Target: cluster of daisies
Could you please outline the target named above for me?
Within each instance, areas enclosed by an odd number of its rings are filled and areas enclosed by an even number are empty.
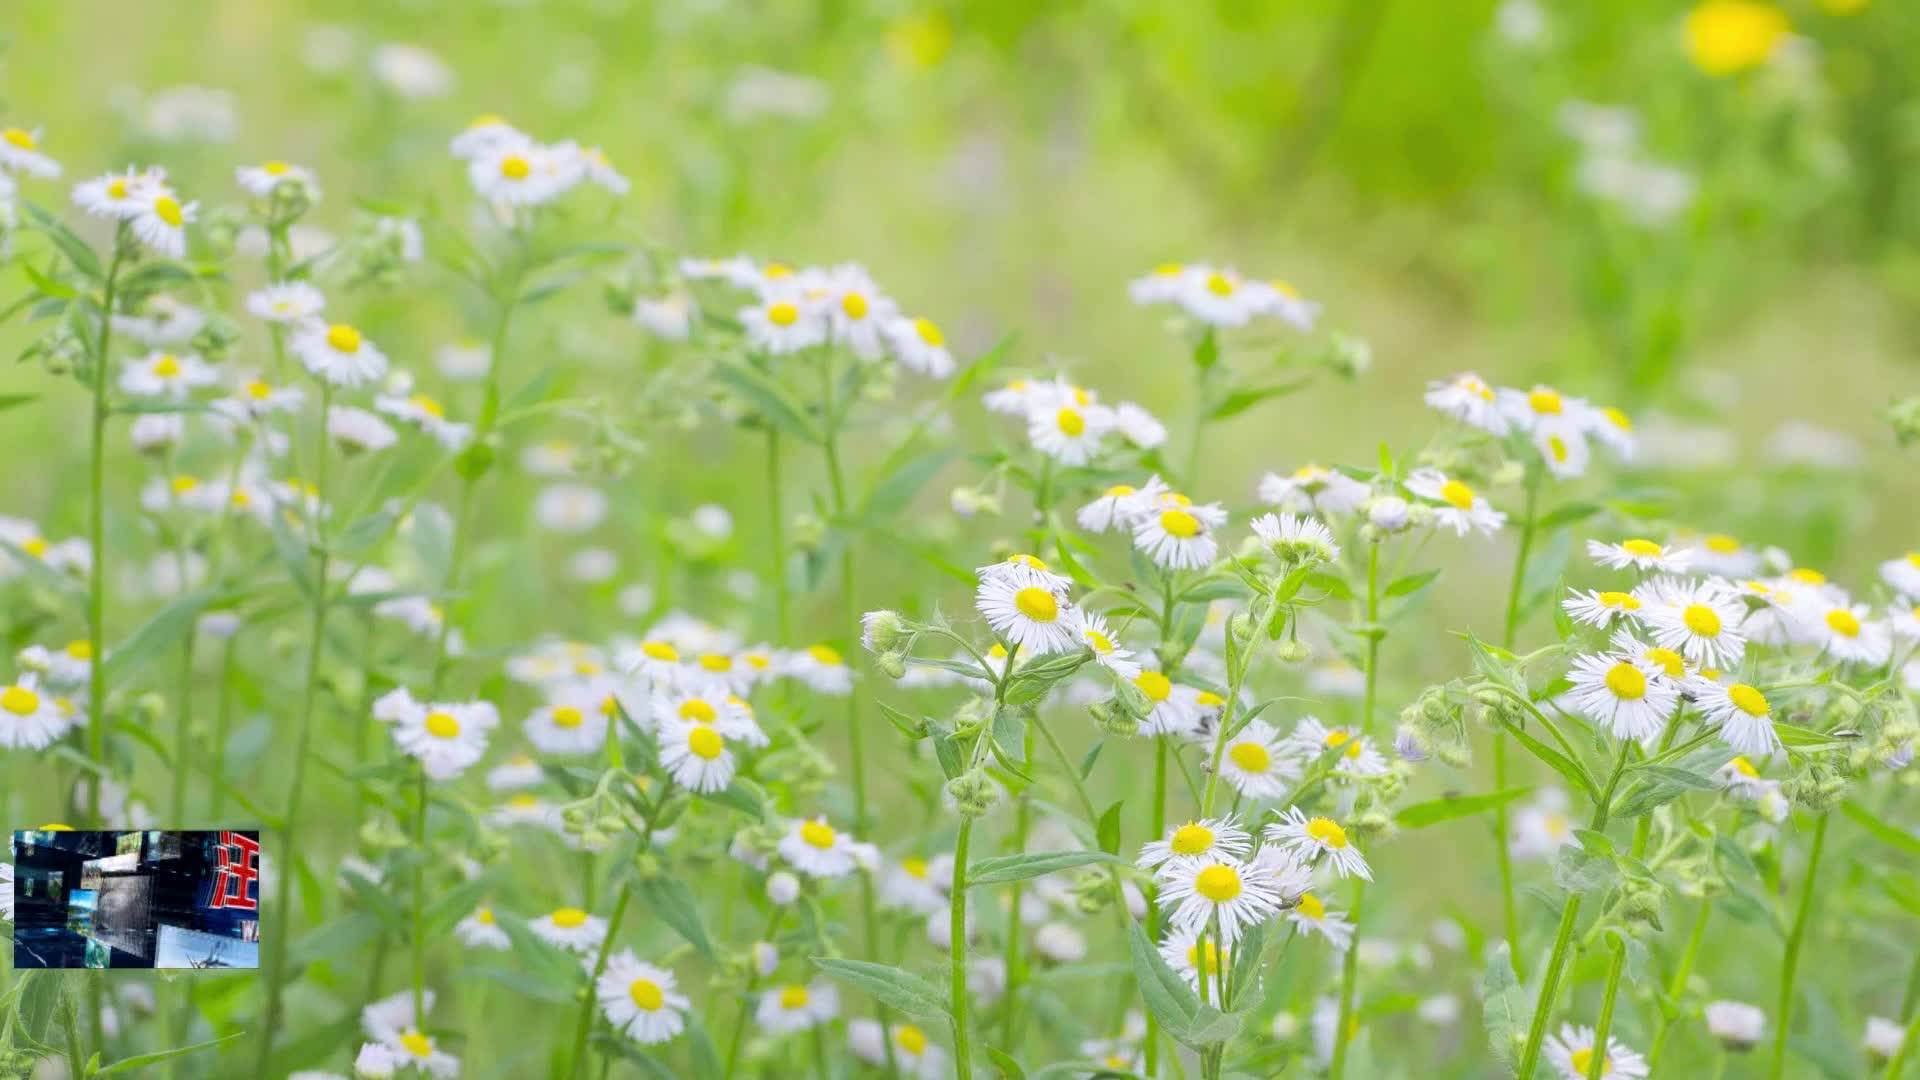
[[[630,181],[616,169],[603,150],[570,140],[549,144],[539,142],[496,115],[479,116],[449,142],[452,154],[467,164],[469,181],[477,194],[491,204],[511,210],[534,207],[551,202],[587,181],[618,197],[630,191]]]
[[[1296,288],[1284,280],[1250,280],[1232,268],[1197,264],[1168,263],[1129,284],[1130,297],[1137,305],[1176,305],[1189,318],[1212,329],[1242,327],[1257,319],[1275,319],[1303,331],[1311,330],[1319,314],[1320,304],[1302,297]]]
[[[1632,420],[1619,408],[1600,406],[1541,384],[1527,390],[1494,387],[1470,371],[1430,384],[1424,397],[1427,404],[1454,419],[1497,438],[1517,437],[1530,441],[1547,469],[1558,478],[1583,476],[1591,460],[1590,440],[1599,442],[1622,459],[1631,458],[1636,448]]]
[[[93,658],[91,642],[80,638],[55,651],[39,645],[28,646],[16,655],[17,672],[13,681],[0,686],[0,749],[44,750],[74,730],[87,727],[87,701]]]
[[[1157,448],[1167,440],[1168,430],[1150,411],[1132,401],[1110,406],[1100,402],[1097,393],[1056,376],[1051,378],[1017,378],[984,395],[985,406],[991,412],[1017,417],[1025,423],[1031,447],[1052,461],[1067,467],[1083,467],[1095,463],[1105,451],[1121,445],[1140,451]]]
[[[957,367],[942,328],[930,318],[908,315],[897,300],[883,291],[866,268],[852,262],[826,267],[797,267],[742,255],[722,259],[686,258],[677,264],[683,284],[664,293],[637,299],[634,318],[652,333],[675,341],[689,337],[701,306],[692,289],[697,285],[713,291],[709,303],[716,318],[727,317],[738,323],[748,350],[770,357],[788,356],[828,346],[844,349],[863,363],[889,359],[908,371],[936,379],[949,377]],[[742,295],[751,301],[738,307]]]

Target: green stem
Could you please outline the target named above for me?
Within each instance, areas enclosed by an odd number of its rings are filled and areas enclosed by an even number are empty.
[[[1154,737],[1155,757],[1151,837],[1156,840],[1164,836],[1166,827],[1167,765],[1167,746],[1164,737]],[[1143,1044],[1146,1077],[1156,1077],[1158,1073],[1158,1039],[1159,1033],[1157,1019],[1149,1011]],[[1159,919],[1160,913],[1157,899],[1158,887],[1150,884],[1147,888],[1147,929],[1150,937],[1157,941],[1160,932]],[[1062,759],[1069,771],[1073,774],[1073,764],[1064,761],[1064,753]]]
[[[1521,535],[1509,589],[1502,640],[1502,648],[1512,649],[1519,629],[1521,596],[1525,569],[1534,539],[1540,470],[1530,467],[1527,478]],[[1494,820],[1496,856],[1501,879],[1504,931],[1516,977],[1523,981],[1526,977],[1519,934],[1516,895],[1508,841],[1509,833],[1508,807],[1503,804],[1494,808]],[[1493,736],[1493,786],[1496,791],[1508,788],[1508,763],[1505,731],[1496,731]]]
[[[1356,958],[1359,950],[1361,904],[1365,893],[1365,882],[1355,880],[1352,917],[1354,932],[1342,960],[1340,1004],[1335,1037],[1335,1046],[1330,1075],[1333,1080],[1341,1080],[1344,1074],[1357,978]],[[1368,646],[1365,658],[1363,711],[1361,731],[1370,732],[1375,714],[1379,651],[1382,637],[1376,632],[1378,617],[1378,599],[1379,545],[1378,541],[1369,543],[1365,611],[1368,633]]]
[[[770,422],[767,426],[766,482],[769,516],[771,575],[774,588],[776,639],[782,647],[790,645],[790,591],[787,572],[787,554],[782,496],[780,430]]]
[[[210,823],[220,823],[225,799],[226,748],[231,716],[231,690],[235,648],[239,634],[236,629],[222,644],[221,679],[217,701],[211,758],[212,782]]]
[[[1698,908],[1679,964],[1668,985],[1667,994],[1668,1007],[1663,1009],[1648,1056],[1648,1075],[1659,1075],[1657,1068],[1668,1036],[1672,1029],[1672,1016],[1678,1009],[1678,1001],[1690,976],[1704,933],[1711,908],[1711,900],[1703,897]]]
[[[1624,967],[1626,952],[1624,942],[1616,940],[1614,946],[1607,977],[1602,1005],[1596,1027],[1587,1080],[1602,1080],[1609,1067],[1607,1059],[1607,1049],[1618,990]]]
[[[1023,893],[1023,882],[1017,880],[1011,884],[1009,891],[1009,907],[1003,959],[1007,980],[1007,987],[1002,1014],[1002,1032],[1000,1048],[1009,1053],[1018,1053],[1015,1038],[1018,1015],[1017,994],[1025,971],[1020,956],[1020,947],[1023,935],[1020,910]],[[1030,813],[1030,800],[1028,791],[1023,791],[1017,800],[1014,836],[1008,854],[1024,854],[1028,836]],[[1030,775],[1033,769],[1035,724],[1028,723],[1025,730],[1023,763]]]
[[[753,1014],[752,995],[758,984],[759,970],[755,967],[750,970],[739,1016],[730,1039],[722,1080],[732,1080],[748,1021]],[[760,940],[772,941],[783,913],[780,907],[774,906]]]
[[[179,674],[179,687],[175,731],[175,755],[172,790],[172,821],[182,827],[189,822],[186,811],[188,763],[190,759],[189,745],[192,711],[193,663],[195,634],[190,631],[183,635]]]
[[[315,512],[313,546],[316,567],[311,585],[309,631],[305,677],[294,749],[293,772],[288,791],[287,809],[282,831],[284,852],[297,852],[296,840],[319,683],[318,673],[326,630],[329,551],[319,536],[321,521]],[[286,977],[287,945],[292,935],[292,891],[296,875],[290,865],[280,875],[276,910],[279,919],[273,941],[263,1025],[256,1074],[267,1075],[274,1033],[279,1030],[282,993]],[[330,406],[331,384],[320,382],[320,428],[315,483],[321,499],[326,489],[326,436],[324,419]]]
[[[586,1047],[596,1005],[596,993],[594,985],[605,970],[612,947],[631,897],[630,881],[623,881],[617,896],[616,903],[609,921],[607,933],[598,951],[586,993],[581,1003],[570,1060],[569,1076],[580,1078],[586,1059]]]
[[[1824,849],[1829,815],[1823,811],[1816,819],[1812,849],[1802,883],[1802,895],[1785,948],[1777,1010],[1778,1021],[1775,1028],[1769,1073],[1770,1080],[1778,1080],[1784,1073],[1787,1036],[1790,1025],[1799,956],[1816,893],[1817,873]]]
[[[425,1028],[425,958],[426,944],[423,931],[426,853],[426,822],[428,806],[427,778],[422,764],[416,770],[416,802],[413,826],[413,848],[418,857],[414,866],[413,894],[410,915],[411,985],[416,1027]]]
[[[110,413],[107,397],[107,375],[110,364],[113,312],[119,273],[129,226],[123,223],[116,230],[113,255],[104,284],[99,342],[93,368],[89,492],[89,540],[90,548],[87,615],[90,652],[88,714],[88,758],[104,770],[106,763],[106,722],[107,696],[104,629],[106,556],[104,540],[104,464],[106,423]],[[101,775],[92,778],[88,802],[88,824],[99,825]]]
[[[62,989],[61,1000],[64,1016],[64,1028],[66,1036],[68,1059],[68,1077],[83,1077],[87,1074],[84,1069],[85,1060],[80,1041],[79,1027],[73,1002],[76,991],[70,986]]]
[[[972,1077],[972,1050],[967,1027],[967,1010],[968,996],[966,958],[967,944],[965,923],[967,874],[969,846],[974,817],[966,816],[962,818],[956,842],[955,858],[950,887],[950,997],[957,1072],[960,1077]],[[883,1023],[882,1036],[886,1039],[886,1029]]]
[[[1348,1049],[1352,1039],[1353,1007],[1357,978],[1357,962],[1360,924],[1365,891],[1365,881],[1356,878],[1353,883],[1352,921],[1355,927],[1354,937],[1342,955],[1341,986],[1338,1019],[1335,1031],[1333,1057],[1329,1075],[1332,1080],[1341,1080],[1345,1071]]]

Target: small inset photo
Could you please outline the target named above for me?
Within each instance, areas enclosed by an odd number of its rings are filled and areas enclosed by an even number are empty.
[[[13,960],[17,968],[253,969],[259,967],[259,833],[253,830],[135,831],[44,829],[12,833]]]

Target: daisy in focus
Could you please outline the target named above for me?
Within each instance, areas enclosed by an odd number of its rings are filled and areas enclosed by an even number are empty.
[[[450,780],[464,772],[484,755],[488,735],[498,723],[498,712],[491,703],[480,701],[461,703],[419,703],[403,686],[387,693],[372,704],[373,717],[389,725],[399,749],[419,760],[427,776],[436,781]]]
[[[1485,498],[1461,480],[1450,478],[1436,470],[1422,469],[1407,477],[1406,488],[1415,495],[1436,505],[1436,520],[1461,536],[1476,530],[1489,537],[1505,525],[1506,515],[1492,508]]]
[[[1371,881],[1371,874],[1364,857],[1350,842],[1344,827],[1332,818],[1323,816],[1309,817],[1296,807],[1288,807],[1281,821],[1267,826],[1265,836],[1268,842],[1280,845],[1283,849],[1300,854],[1303,859],[1316,860],[1324,856],[1341,877],[1355,876]]]
[[[1596,1032],[1590,1027],[1563,1024],[1557,1033],[1546,1037],[1544,1045],[1546,1058],[1565,1080],[1585,1080],[1590,1075],[1597,1049],[1595,1045]],[[1600,1067],[1602,1075],[1613,1080],[1644,1080],[1648,1075],[1647,1060],[1610,1035]]]
[[[601,1011],[615,1030],[642,1045],[653,1045],[671,1040],[683,1030],[690,1000],[676,990],[676,979],[671,971],[640,961],[630,949],[623,949],[607,959],[605,968],[595,983],[595,992]]]

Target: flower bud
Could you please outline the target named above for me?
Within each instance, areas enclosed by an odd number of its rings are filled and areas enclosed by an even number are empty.
[[[765,884],[765,895],[770,902],[777,906],[784,906],[790,904],[800,895],[800,882],[792,873],[782,870],[769,875]]]
[[[949,781],[946,786],[947,794],[953,798],[956,810],[962,815],[968,817],[980,817],[989,812],[998,800],[1000,787],[981,769],[974,769]]]
[[[1897,402],[1889,407],[1886,415],[1900,446],[1905,447],[1920,441],[1920,394]]]
[[[865,612],[862,618],[862,644],[869,652],[880,653],[896,652],[905,648],[910,640],[911,632],[900,614],[887,608]]]
[[[1411,514],[1411,508],[1405,499],[1395,495],[1387,495],[1374,498],[1367,507],[1368,521],[1370,525],[1384,533],[1397,533],[1405,530],[1408,526]]]
[[[1466,769],[1472,766],[1471,749],[1463,742],[1450,740],[1439,744],[1434,755],[1440,763],[1454,769]]]
[[[1312,651],[1309,646],[1295,638],[1290,638],[1277,643],[1274,653],[1281,662],[1289,664],[1295,664],[1304,663],[1312,657]]]
[[[1666,890],[1656,882],[1644,879],[1634,879],[1629,881],[1623,893],[1621,907],[1623,916],[1630,921],[1644,923],[1651,926],[1656,930],[1661,930],[1660,913],[1664,903]]]
[[[1139,718],[1131,714],[1115,699],[1103,702],[1097,702],[1089,706],[1089,712],[1096,724],[1104,733],[1120,737],[1132,737],[1137,734],[1141,722]]]
[[[1403,724],[1396,729],[1394,741],[1395,750],[1402,760],[1410,762],[1424,762],[1431,756],[1431,744],[1424,733],[1410,725]]]
[[[1497,487],[1510,487],[1518,484],[1525,478],[1525,465],[1520,461],[1503,461],[1499,467],[1495,469],[1489,478],[1491,485]]]
[[[888,652],[879,655],[876,659],[876,665],[888,678],[897,680],[903,677],[906,672],[906,666],[904,654],[897,652]]]

